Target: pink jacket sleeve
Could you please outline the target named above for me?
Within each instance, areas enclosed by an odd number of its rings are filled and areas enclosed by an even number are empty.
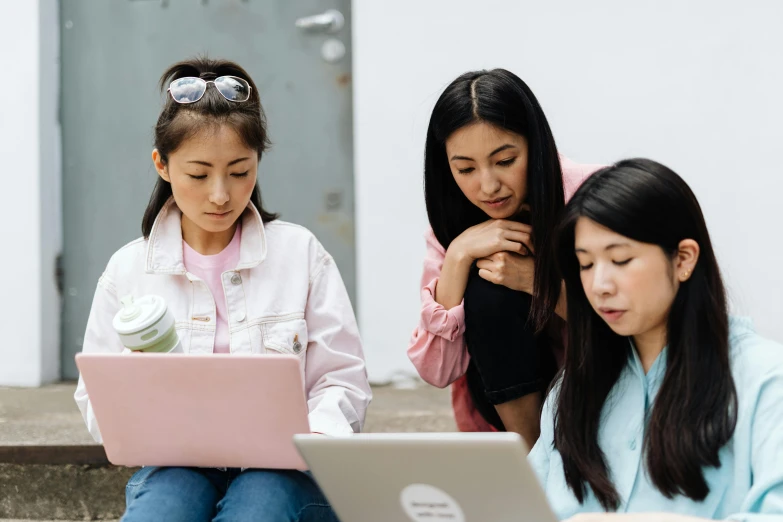
[[[422,303],[419,324],[413,333],[407,353],[423,380],[434,386],[443,388],[449,385],[467,371],[469,357],[463,336],[465,327],[463,302],[448,311],[434,300],[434,295],[445,256],[445,251],[430,228],[425,235],[427,248],[424,263],[421,285],[421,299]]]
[[[565,197],[565,201],[568,202],[579,187],[588,177],[598,170],[607,166],[600,164],[582,164],[576,163],[561,154],[559,157],[561,164]]]

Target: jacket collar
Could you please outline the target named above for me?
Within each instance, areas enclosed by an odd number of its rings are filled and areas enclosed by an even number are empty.
[[[147,273],[156,274],[186,274],[183,258],[183,252],[181,222],[182,215],[173,198],[169,199],[159,213],[155,221],[147,243],[147,247],[145,269]],[[250,202],[241,217],[242,231],[240,250],[240,256],[237,269],[248,269],[257,266],[266,259],[267,247],[263,221],[255,206]]]

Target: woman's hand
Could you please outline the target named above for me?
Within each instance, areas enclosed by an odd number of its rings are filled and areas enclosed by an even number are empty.
[[[505,286],[511,289],[524,292],[533,295],[535,274],[534,267],[534,258],[528,255],[524,256],[513,252],[501,251],[481,259],[476,263],[479,270],[479,276],[486,280],[496,284]]]
[[[459,305],[463,299],[471,265],[473,261],[488,257],[500,252],[511,252],[522,255],[532,253],[531,240],[531,227],[525,224],[504,220],[490,220],[465,230],[452,242],[446,252],[439,280],[436,287],[434,299],[447,310]],[[530,286],[532,289],[532,277]]]
[[[476,260],[488,257],[499,252],[510,252],[527,255],[533,252],[531,236],[532,229],[529,225],[506,220],[490,220],[467,229],[452,242],[448,250],[461,258],[469,260],[471,263]]]

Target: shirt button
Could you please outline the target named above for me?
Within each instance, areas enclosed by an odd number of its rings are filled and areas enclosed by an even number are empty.
[[[629,447],[632,451],[636,450],[637,446],[636,439],[634,438],[629,441]]]
[[[231,278],[230,280],[232,284],[237,285],[241,284],[242,280],[241,276],[237,273],[235,273]]]
[[[240,311],[233,313],[233,318],[235,322],[240,322],[244,321],[246,317],[244,312]]]

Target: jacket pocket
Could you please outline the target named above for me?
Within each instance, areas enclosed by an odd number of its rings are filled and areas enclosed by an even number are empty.
[[[282,321],[264,323],[262,327],[264,348],[266,353],[292,354],[301,357],[305,355],[307,348],[308,341],[306,320],[302,319],[291,319]]]

